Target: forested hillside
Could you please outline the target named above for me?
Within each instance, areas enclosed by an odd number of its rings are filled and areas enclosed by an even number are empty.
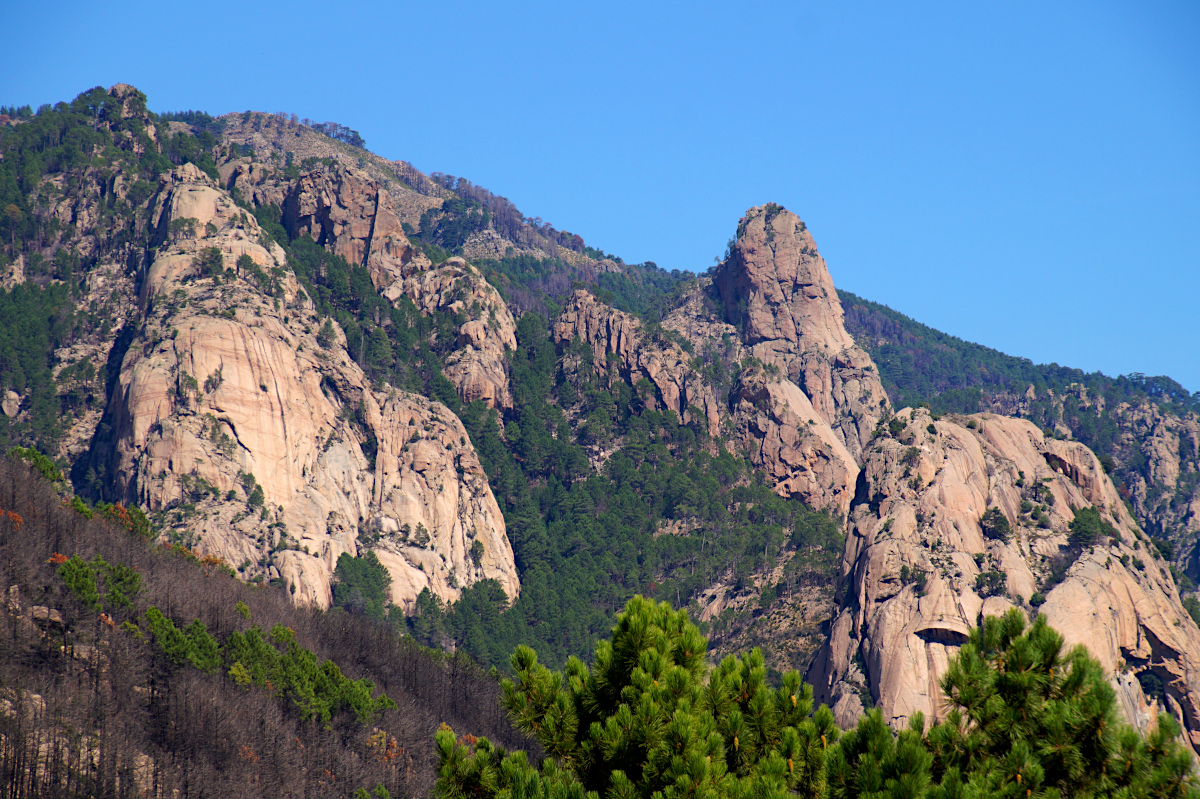
[[[1192,395],[1168,376],[1151,377],[1139,374],[1110,377],[1097,372],[1090,373],[1056,364],[1040,365],[938,331],[878,303],[838,290],[846,315],[846,327],[871,353],[899,407],[926,404],[936,413],[973,413],[988,409],[987,398],[1000,393],[1023,394],[1029,388],[1042,395],[1048,390],[1062,394],[1070,387],[1081,386],[1093,395],[1103,396],[1110,407],[1123,402],[1151,401],[1181,415],[1200,410],[1200,391]],[[1097,431],[1090,436],[1098,443],[1093,448],[1105,455],[1105,444],[1112,445],[1111,436]]]
[[[73,509],[45,478],[57,476],[48,461],[33,457],[40,470],[14,457],[0,459],[0,579],[5,591],[4,624],[0,625],[0,768],[6,796],[258,796],[349,795],[364,787],[378,796],[428,796],[436,767],[432,736],[441,724],[520,745],[529,745],[505,723],[496,682],[468,658],[424,650],[364,617],[341,610],[326,613],[296,608],[283,590],[250,587],[235,579],[228,564],[152,540],[138,510],[115,505],[90,508],[76,497]]]

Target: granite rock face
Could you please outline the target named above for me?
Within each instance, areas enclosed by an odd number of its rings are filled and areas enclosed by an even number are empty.
[[[393,209],[390,195],[373,179],[361,172],[339,165],[302,175],[289,189],[282,206],[284,224],[291,236],[306,235],[351,263],[366,266],[376,288],[380,289],[401,278],[408,264],[420,256],[407,239],[398,216]]]
[[[811,507],[829,509],[839,518],[845,518],[853,496],[858,467],[846,447],[813,406],[806,395],[792,382],[772,375],[760,365],[743,370],[739,375],[731,395],[735,442],[744,450],[749,450],[752,462],[774,480],[777,494],[803,499]]]
[[[478,579],[495,578],[512,599],[520,590],[502,515],[460,421],[444,405],[386,387],[376,391],[346,352],[344,337],[322,349],[315,333],[321,323],[276,244],[266,248],[256,221],[195,167],[186,164],[163,179],[154,208],[161,243],[140,287],[145,321],[127,348],[105,417],[113,439],[93,444],[93,462],[110,476],[114,496],[160,513],[177,538],[238,567],[243,578],[284,579],[299,602],[328,606],[331,576],[339,555],[373,549],[392,575],[392,601],[406,607],[424,587],[447,601]],[[245,255],[255,263],[257,276],[238,262]]]
[[[712,282],[727,320],[740,329],[742,340],[749,353],[764,363],[778,366],[786,377],[803,390],[816,410],[841,438],[848,451],[858,459],[880,418],[891,409],[874,363],[845,330],[841,306],[826,264],[803,222],[793,213],[773,204],[750,209],[739,223],[737,238],[728,257],[719,267]]]
[[[492,407],[512,407],[506,352],[515,348],[515,320],[500,295],[477,270],[458,257],[436,265],[407,239],[391,193],[367,173],[340,163],[322,164],[293,182],[279,182],[277,174],[252,161],[226,167],[225,181],[243,196],[252,196],[257,204],[280,204],[285,226],[290,236],[306,236],[344,258],[349,263],[366,267],[376,289],[394,303],[407,296],[424,315],[440,313],[463,317],[443,370],[464,401],[482,400]]]
[[[1200,631],[1184,610],[1167,566],[1137,527],[1094,454],[1080,443],[1052,439],[1028,421],[987,414],[934,421],[926,410],[903,409],[889,430],[870,441],[851,512],[842,572],[843,607],[832,622],[830,637],[809,675],[821,699],[832,705],[841,724],[851,723],[865,706],[878,705],[889,722],[901,726],[918,711],[935,718],[944,714],[939,683],[951,657],[984,615],[998,615],[1015,605],[1028,615],[1041,611],[1070,644],[1084,644],[1111,675],[1126,717],[1144,728],[1158,710],[1143,693],[1136,675],[1149,671],[1166,686],[1164,705],[1182,719],[1193,746],[1200,745]],[[1070,544],[1069,527],[1077,512],[1092,507],[1115,532],[1084,548]],[[988,510],[1003,517],[1005,524],[981,524]]]
[[[691,366],[690,359],[677,342],[647,332],[642,322],[635,317],[599,302],[588,292],[579,289],[570,299],[553,325],[552,338],[562,348],[577,339],[590,348],[597,364],[606,364],[611,354],[624,378],[633,386],[643,379],[652,384],[656,395],[651,401],[673,411],[685,425],[698,421],[715,437],[721,430],[720,407],[710,388]]]
[[[465,319],[458,328],[454,350],[447,356],[443,369],[446,376],[456,387],[460,396],[467,402],[482,400],[491,407],[511,408],[512,404],[507,352],[516,348],[516,321],[499,293],[476,268],[456,256],[430,268],[411,271],[385,288],[383,294],[394,302],[405,295],[425,314],[443,313]]]

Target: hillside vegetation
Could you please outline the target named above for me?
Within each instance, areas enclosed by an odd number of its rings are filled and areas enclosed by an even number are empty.
[[[396,796],[429,795],[436,763],[432,737],[441,723],[520,746],[524,736],[508,730],[496,682],[466,658],[431,652],[358,614],[297,609],[282,590],[250,587],[236,580],[227,564],[147,540],[122,506],[91,510],[77,499],[72,509],[36,469],[17,459],[0,459],[0,578],[6,601],[0,632],[0,777],[9,797],[162,796],[197,797],[349,795],[361,787]]]

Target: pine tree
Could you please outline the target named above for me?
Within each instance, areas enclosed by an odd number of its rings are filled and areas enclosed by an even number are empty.
[[[1164,712],[1156,728],[1145,738],[1118,718],[1114,693],[1097,661],[1080,646],[1064,652],[1063,640],[1040,616],[1028,629],[1020,611],[986,620],[952,661],[942,685],[952,709],[946,720],[927,730],[920,713],[898,735],[889,728],[878,710],[867,711],[856,727],[840,737],[828,707],[813,711],[812,691],[791,671],[776,691],[766,685],[762,653],[757,650],[709,669],[705,656],[707,643],[683,612],[637,597],[620,614],[611,640],[598,643],[591,669],[573,657],[562,674],[547,670],[528,647],[520,647],[511,660],[516,679],[504,682],[504,704],[517,727],[537,738],[547,756],[539,770],[520,752],[510,754],[485,739],[457,738],[448,727],[438,732],[439,796],[546,799],[671,799],[678,796],[723,799],[796,796],[841,799],[948,799],[1096,797],[1198,797],[1191,753],[1178,743],[1179,725]]]
[[[838,735],[831,712],[824,706],[813,713],[812,691],[794,671],[786,675],[778,691],[766,685],[762,651],[754,650],[744,659],[729,656],[714,670],[706,660],[707,641],[682,611],[635,596],[619,616],[611,640],[598,643],[592,669],[573,657],[561,674],[540,665],[532,648],[520,647],[511,660],[516,679],[503,682],[504,703],[517,727],[537,738],[548,756],[539,776],[520,752],[510,756],[481,738],[473,747],[456,742],[453,732],[444,729],[436,738],[442,763],[438,786],[443,796],[492,796],[512,790],[512,795],[547,796],[603,795],[616,798],[661,797],[822,796],[825,752]]]
[[[933,774],[940,783],[930,797],[992,797],[1123,796],[1198,797],[1191,771],[1191,756],[1175,740],[1180,727],[1168,714],[1160,714],[1158,728],[1145,739],[1118,718],[1115,693],[1098,662],[1080,645],[1064,652],[1063,638],[1039,615],[1027,631],[1024,616],[1015,608],[1003,617],[987,618],[952,661],[942,686],[954,710],[928,733],[927,745],[933,755]]]

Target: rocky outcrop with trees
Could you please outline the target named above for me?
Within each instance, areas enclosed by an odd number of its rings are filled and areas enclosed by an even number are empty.
[[[722,261],[704,276],[624,263],[464,179],[377,158],[348,127],[262,114],[153,116],[137,90],[119,85],[36,114],[22,111],[0,130],[0,278],[0,433],[9,444],[40,447],[70,474],[72,512],[138,504],[161,542],[228,565],[241,579],[283,591],[291,602],[386,619],[426,645],[461,649],[499,666],[517,644],[534,643],[555,666],[587,654],[631,596],[664,598],[702,618],[719,653],[763,645],[760,669],[805,669],[842,724],[951,719],[940,687],[985,617],[1006,612],[1048,618],[1070,643],[1085,643],[1111,677],[1115,706],[1139,729],[1168,713],[1200,745],[1200,692],[1191,683],[1200,643],[1187,576],[1194,576],[1200,436],[1190,398],[1165,378],[1107,378],[1026,368],[917,328],[863,301],[840,298],[811,234],[796,214],[772,203],[747,210]]]
[[[1183,607],[1167,563],[1131,517],[1095,455],[1079,443],[1054,440],[1029,422],[990,414],[934,419],[926,409],[904,409],[883,426],[871,443],[852,509],[842,572],[842,609],[832,622],[829,641],[809,674],[820,696],[832,704],[841,723],[849,723],[866,709],[879,706],[888,722],[901,727],[918,712],[929,718],[944,718],[940,686],[953,655],[983,618],[1017,609],[1028,617],[1043,615],[1070,643],[1085,645],[1106,669],[1127,719],[1143,728],[1163,709],[1182,720],[1193,745],[1200,744],[1200,687],[1194,681],[1200,649],[1200,632]]]

